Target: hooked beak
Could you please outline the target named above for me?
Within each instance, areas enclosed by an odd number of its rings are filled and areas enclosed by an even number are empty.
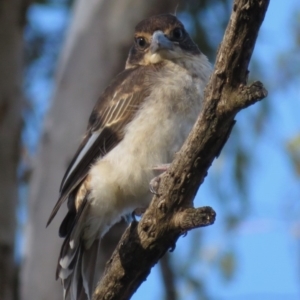
[[[166,37],[162,31],[155,31],[153,34],[151,42],[150,49],[151,53],[153,54],[159,51],[160,50],[173,50],[174,48],[174,46],[172,42]]]

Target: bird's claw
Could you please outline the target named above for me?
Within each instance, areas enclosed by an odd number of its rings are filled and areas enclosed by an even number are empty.
[[[158,195],[158,191],[159,185],[161,178],[160,176],[166,171],[167,171],[170,165],[171,164],[161,164],[153,167],[152,170],[158,172],[159,175],[155,177],[150,181],[149,186],[150,192],[153,194]]]
[[[159,164],[161,165],[157,165],[152,168],[152,170],[160,172],[164,172],[169,168],[170,164]]]
[[[159,185],[161,179],[160,176],[156,176],[158,177],[154,177],[150,182],[149,185],[149,189],[152,194],[157,195],[158,195],[158,191]]]

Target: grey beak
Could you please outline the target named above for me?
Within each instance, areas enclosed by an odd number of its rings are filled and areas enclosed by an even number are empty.
[[[172,42],[166,37],[162,31],[155,31],[153,34],[150,47],[150,50],[152,54],[160,50],[173,50],[174,47]]]

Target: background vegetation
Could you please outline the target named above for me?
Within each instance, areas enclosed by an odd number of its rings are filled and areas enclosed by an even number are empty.
[[[0,66],[3,71],[0,77],[0,139],[0,184],[0,224],[0,299],[61,299],[61,285],[54,281],[55,265],[61,241],[57,236],[57,230],[62,214],[55,219],[55,223],[46,231],[45,224],[58,195],[59,182],[85,128],[88,116],[97,97],[112,77],[122,69],[130,46],[134,25],[143,18],[156,13],[176,11],[201,49],[213,62],[231,11],[232,0],[154,1],[114,0],[93,2],[60,0],[41,0],[37,1],[15,0],[10,4],[2,3],[0,9]],[[272,0],[260,34],[250,69],[250,80],[261,79],[269,91],[269,98],[240,114],[232,135],[218,160],[214,164],[204,185],[197,195],[196,205],[211,205],[217,212],[217,222],[212,227],[193,231],[180,240],[175,252],[166,256],[133,298],[138,299],[271,299],[298,299],[300,295],[299,280],[300,190],[299,186],[300,166],[300,103],[299,99],[300,49],[300,4],[295,0],[287,2]],[[104,244],[103,265],[124,226],[120,225],[106,239]]]

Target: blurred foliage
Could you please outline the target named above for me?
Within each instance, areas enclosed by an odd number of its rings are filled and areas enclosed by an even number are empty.
[[[277,66],[278,72],[276,72],[277,76],[274,76],[273,83],[272,87],[277,90],[283,86],[287,87],[291,85],[293,82],[297,81],[299,85],[300,63],[300,50],[299,52],[300,46],[300,10],[294,10],[291,16],[289,25],[290,31],[291,46],[280,54],[277,60]]]
[[[24,51],[24,92],[26,99],[26,104],[23,111],[24,123],[25,124],[22,137],[28,155],[31,156],[35,153],[43,122],[46,113],[49,105],[49,100],[52,89],[53,80],[59,55],[64,38],[66,29],[70,18],[70,6],[71,2],[68,0],[37,0],[28,8],[27,19],[27,24],[24,31],[25,48]]]
[[[290,140],[287,144],[287,150],[289,154],[289,157],[294,168],[295,172],[298,177],[300,177],[300,132],[299,135],[296,136]]]
[[[201,1],[193,0],[186,1],[179,6],[180,13],[180,17],[185,23],[194,40],[199,46],[202,52],[206,54],[211,59],[209,60],[214,62],[216,50],[223,36],[223,32],[226,27],[231,10],[232,1],[226,0],[210,0],[212,1],[205,0]]]
[[[278,56],[277,65],[277,70],[278,77],[274,76],[273,87],[277,90],[284,86],[287,90],[290,86],[294,85],[299,87],[300,81],[300,16],[300,10],[295,9],[291,17],[289,26],[291,38],[291,44],[290,48],[283,52]],[[288,140],[285,145],[286,147],[286,152],[289,159],[297,177],[300,177],[300,127],[299,132]],[[298,91],[298,100],[300,100],[300,95]]]
[[[231,252],[227,252],[223,253],[220,259],[220,271],[222,272],[223,278],[227,281],[231,280],[233,277],[235,271],[236,265],[236,256],[234,252],[230,251]]]
[[[76,1],[72,0],[34,0],[34,3],[44,5],[50,6],[53,5],[64,5],[66,7],[70,8],[73,4]]]
[[[24,35],[25,41],[25,79],[26,84],[30,85],[31,74],[36,74],[41,75],[40,72],[44,71],[43,76],[45,76],[49,79],[53,77],[58,56],[60,52],[65,32],[68,22],[68,17],[70,12],[72,0],[36,0],[31,6],[28,13],[28,20]],[[44,18],[49,15],[48,20]],[[41,26],[44,21],[45,25]],[[39,14],[39,18],[35,17]]]

